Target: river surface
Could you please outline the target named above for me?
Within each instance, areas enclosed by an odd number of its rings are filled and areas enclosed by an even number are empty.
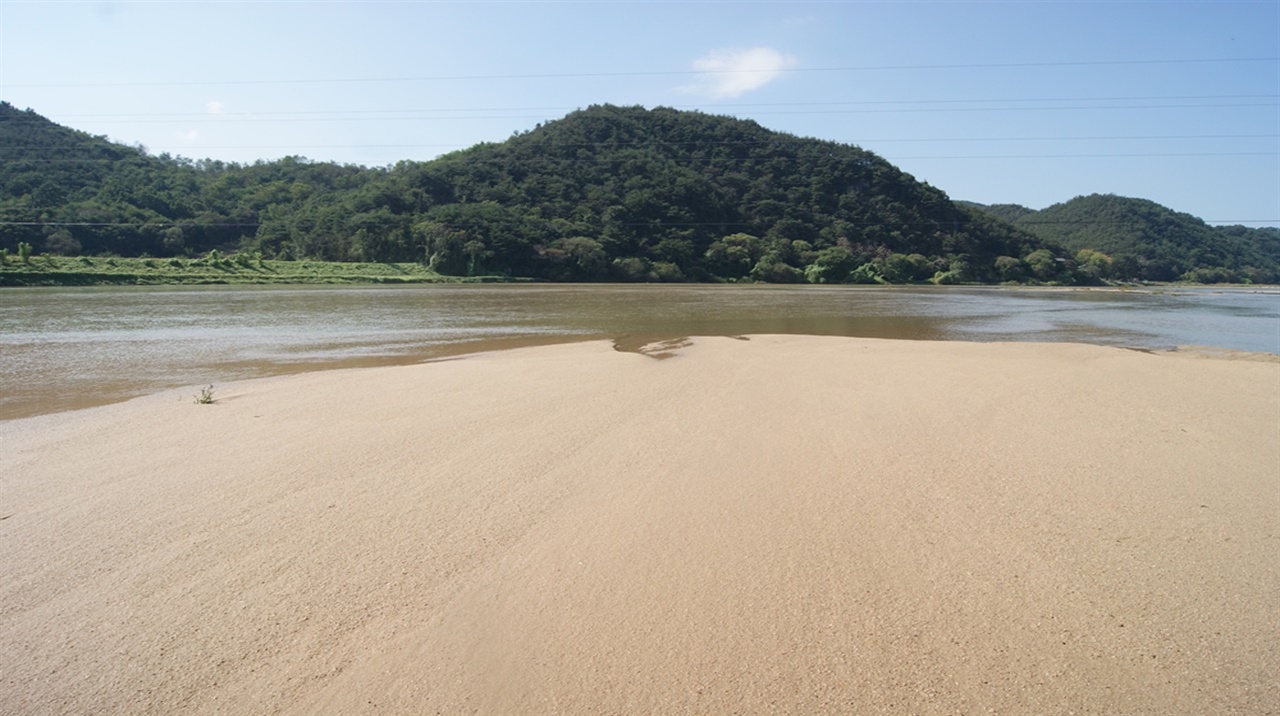
[[[1191,289],[1093,290],[930,287],[926,288],[642,285],[423,285],[394,287],[133,287],[0,289],[0,420],[108,403],[174,388],[324,368],[409,363],[482,350],[601,338],[614,339],[621,350],[636,349],[645,342],[689,336],[783,333],[931,340],[1082,342],[1145,349],[1203,346],[1280,354],[1280,292],[1273,289]]]

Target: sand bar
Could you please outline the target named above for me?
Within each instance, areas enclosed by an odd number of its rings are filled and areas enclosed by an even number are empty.
[[[614,350],[609,341],[524,349],[414,366],[324,372],[217,386],[214,405],[194,405],[191,389],[83,411],[0,422],[0,714],[995,713],[1268,713],[1280,696],[1280,364],[1064,344],[974,344],[783,336],[695,339],[666,361]]]

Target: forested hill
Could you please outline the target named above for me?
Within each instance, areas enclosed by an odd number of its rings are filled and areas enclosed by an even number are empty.
[[[17,251],[20,243],[43,253],[190,256],[218,250],[258,253],[267,258],[310,258],[346,261],[426,261],[443,274],[502,274],[564,280],[705,280],[949,282],[1020,280],[1066,283],[1097,280],[1109,276],[1109,257],[1069,251],[975,208],[952,203],[942,191],[916,181],[876,155],[852,146],[776,133],[749,121],[662,108],[599,106],[581,110],[500,143],[483,144],[430,161],[375,168],[318,163],[295,157],[246,165],[149,155],[142,151],[58,126],[34,113],[0,103],[0,250]]]
[[[379,172],[290,158],[246,166],[215,161],[150,156],[141,148],[112,143],[105,138],[58,126],[30,110],[22,111],[0,101],[0,250],[16,251],[18,243],[28,243],[35,251],[66,255],[185,256],[205,253],[212,249],[234,249],[254,236],[264,215],[288,207],[313,196],[329,195],[335,198],[373,179]]]
[[[1072,251],[1091,250],[1108,254],[1112,260],[1111,270],[1114,274],[1155,281],[1190,280],[1210,283],[1247,281],[1274,283],[1280,280],[1280,229],[1237,226],[1211,226],[1191,215],[1178,212],[1148,200],[1110,195],[1081,196],[1037,211],[1016,205],[973,205],[1053,243],[1059,244]]]
[[[6,105],[0,108],[3,244],[12,251],[21,241],[45,252],[166,256],[241,249],[271,257],[375,261],[428,260],[444,274],[493,273],[570,280],[704,280],[750,278],[772,281],[843,281],[861,267],[854,280],[997,280],[996,260],[1020,261],[1043,243],[1005,223],[951,203],[941,191],[917,182],[877,156],[854,147],[784,135],[747,121],[665,109],[591,107],[499,144],[484,144],[428,162],[369,169],[288,158],[246,166],[145,155],[140,151],[66,129]]]
[[[772,281],[845,280],[848,271],[870,263],[897,281],[926,279],[956,269],[967,280],[992,280],[997,256],[1023,256],[1041,246],[1034,238],[954,204],[940,191],[918,182],[875,155],[850,146],[779,134],[752,122],[668,109],[604,107],[583,110],[500,144],[481,145],[431,162],[395,170],[392,177],[429,194],[416,208],[425,221],[416,226],[438,255],[458,257],[456,247],[478,239],[494,254],[488,268],[519,273],[531,270],[560,278],[755,278]],[[466,227],[500,226],[477,234]],[[506,237],[524,238],[524,245],[511,245]],[[460,226],[466,237],[450,237]]]

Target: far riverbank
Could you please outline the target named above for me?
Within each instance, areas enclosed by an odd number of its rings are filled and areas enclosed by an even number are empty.
[[[328,284],[387,284],[532,282],[532,279],[517,279],[501,276],[456,277],[439,274],[423,264],[414,262],[384,263],[267,260],[243,254],[222,257],[215,252],[214,256],[199,258],[145,258],[36,256],[24,261],[9,256],[0,260],[0,287],[156,285],[251,285],[274,284],[303,285]]]
[[[624,351],[647,342],[694,336],[730,336],[765,333],[945,341],[1087,343],[1160,351],[1191,345],[1280,355],[1280,291],[1197,288],[1109,289],[645,284],[427,284],[367,286],[136,286],[10,288],[0,292],[0,420],[103,404],[169,389],[320,369],[414,363],[446,356],[534,345],[608,338]]]

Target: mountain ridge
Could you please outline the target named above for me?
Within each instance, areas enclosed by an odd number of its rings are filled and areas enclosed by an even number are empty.
[[[758,280],[782,282],[994,282],[1089,283],[1111,278],[1146,278],[1137,273],[1155,264],[1146,254],[1117,264],[1135,275],[1116,274],[1117,262],[1098,246],[1074,246],[1074,237],[1037,232],[1027,218],[1040,213],[1014,205],[991,207],[957,201],[861,147],[774,132],[753,121],[666,108],[592,106],[497,143],[484,143],[427,161],[370,168],[289,157],[249,165],[158,156],[58,125],[34,113],[0,105],[0,249],[16,252],[20,243],[46,253],[190,256],[213,250],[251,252],[271,258],[427,262],[440,273],[462,275],[485,273],[556,280]],[[1255,280],[1277,280],[1280,261],[1266,250],[1244,253],[1257,266],[1207,251],[1169,263],[1184,273],[1214,267]],[[1251,246],[1247,229],[1230,246]]]
[[[1280,227],[1251,228],[1240,225],[1211,226],[1198,217],[1171,209],[1150,200],[1109,194],[1081,195],[1037,211],[1017,205],[969,205],[1009,221],[1016,226],[1072,251],[1097,251],[1113,257],[1113,270],[1147,280],[1157,281],[1188,280],[1208,283],[1245,281],[1274,284],[1280,277],[1276,266],[1280,251]]]

